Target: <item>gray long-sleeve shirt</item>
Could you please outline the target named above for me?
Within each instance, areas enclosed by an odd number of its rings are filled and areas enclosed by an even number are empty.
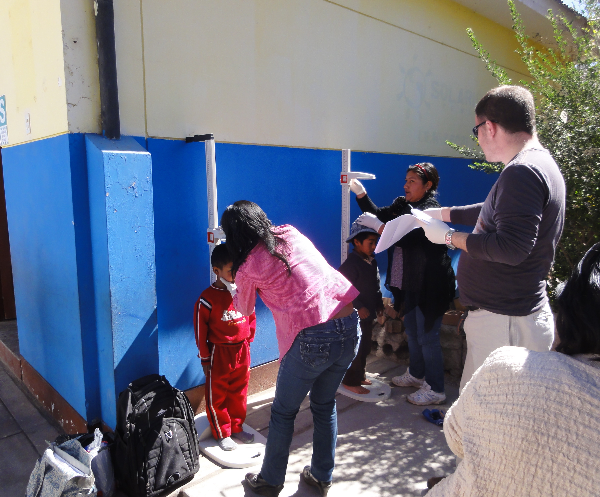
[[[557,164],[546,149],[529,149],[521,152],[505,167],[483,203],[451,209],[451,222],[476,226],[467,240],[467,252],[462,253],[459,262],[457,276],[461,302],[465,305],[472,305],[503,315],[525,316],[542,308],[547,301],[545,281],[554,258],[555,250],[563,230],[565,211],[565,184]]]

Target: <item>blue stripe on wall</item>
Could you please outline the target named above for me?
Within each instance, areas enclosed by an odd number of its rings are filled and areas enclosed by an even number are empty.
[[[159,369],[177,388],[186,389],[204,382],[204,378],[193,333],[193,308],[196,300],[209,282],[208,245],[206,241],[207,213],[204,143],[185,143],[180,141],[148,139],[148,150],[152,154],[154,201],[157,289],[157,310],[159,345]]]
[[[203,289],[209,285],[209,260],[206,240],[207,210],[204,144],[154,139],[148,139],[148,148],[153,158],[154,196],[160,365],[161,371],[181,388],[189,388],[204,381],[193,336],[192,312],[194,303]],[[219,215],[229,203],[242,199],[254,201],[262,207],[274,224],[292,224],[311,239],[334,268],[340,265],[341,188],[339,182],[341,167],[341,151],[337,151],[216,143],[216,154]],[[354,152],[352,156],[352,170],[375,173],[376,181],[364,181],[371,198],[381,206],[390,204],[394,198],[403,194],[404,178],[408,165],[428,160],[424,157]],[[431,158],[441,175],[439,199],[442,205],[463,205],[483,201],[496,178],[468,169],[466,159]],[[278,357],[275,329],[270,311],[260,301],[257,305],[257,335],[252,347],[252,366],[263,364]],[[384,277],[387,259],[384,253],[377,258]],[[352,220],[361,213],[353,200],[351,212]]]
[[[97,351],[100,346],[95,328],[93,283],[100,277],[92,274],[87,175],[83,135],[66,135],[2,150],[18,318],[21,353],[77,411],[89,420],[98,416],[100,377]],[[179,388],[186,389],[204,382],[193,334],[192,314],[194,302],[209,282],[208,246],[206,242],[207,212],[204,144],[133,137],[152,154],[158,335],[157,340],[150,329],[148,336],[157,348],[152,366]],[[217,143],[216,149],[219,214],[229,204],[240,199],[252,200],[260,205],[275,224],[292,224],[309,237],[334,268],[340,265],[341,151],[335,151]],[[423,157],[353,152],[351,170],[375,173],[377,180],[363,182],[375,203],[384,206],[401,194],[407,165],[428,159]],[[483,201],[496,178],[468,169],[466,159],[431,158],[441,175],[439,200],[442,205],[462,205]],[[260,301],[257,305],[257,335],[252,347],[252,365],[262,364],[277,358],[277,344],[271,312]],[[126,380],[146,374],[128,366],[124,356],[115,359],[124,369],[116,386],[118,393]],[[378,258],[381,270],[386,269],[386,256],[382,253]],[[352,200],[352,219],[361,213]],[[110,351],[98,352],[111,363]],[[137,347],[130,346],[127,354],[136,354]],[[102,411],[102,418],[111,417]]]
[[[74,190],[87,189],[86,184],[81,184],[85,162],[81,162],[81,137],[64,135],[2,150],[6,200],[18,321],[20,353],[82,416],[86,417],[86,390],[84,378],[93,382],[90,375],[84,375],[84,367],[77,260],[77,242],[83,240],[76,235],[76,221],[82,220],[73,212],[83,199]]]

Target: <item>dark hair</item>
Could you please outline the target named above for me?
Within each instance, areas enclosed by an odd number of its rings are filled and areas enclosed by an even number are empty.
[[[535,112],[535,105],[533,97],[530,91],[525,88],[518,86],[510,86],[506,85],[495,88],[487,92],[478,103],[475,109],[475,115],[497,123],[510,133],[522,132],[526,132],[533,135],[536,129]]]
[[[226,244],[220,244],[215,246],[211,255],[211,266],[221,269],[228,263],[232,262],[232,259],[227,248]]]
[[[407,172],[410,171],[416,173],[420,177],[424,184],[431,180],[432,185],[428,193],[433,195],[437,190],[439,183],[439,174],[437,170],[434,165],[428,162],[422,162],[424,163],[419,163],[409,166]]]
[[[364,231],[359,233],[350,240],[350,243],[352,243],[352,245],[355,245],[354,241],[357,241],[361,243],[371,235],[376,235],[377,237],[381,236],[379,234],[371,231]]]
[[[259,242],[263,242],[270,254],[279,259],[286,265],[288,274],[291,274],[291,269],[284,252],[287,247],[285,240],[274,233],[272,224],[262,209],[256,204],[250,201],[240,200],[227,207],[221,218],[221,225],[226,237],[226,244],[233,262],[232,270],[234,274],[245,261],[249,253]]]
[[[556,349],[557,351],[568,355],[581,354],[600,354],[600,243],[596,243],[583,257],[567,282],[557,291],[558,295],[557,302],[558,309],[556,327],[560,342]]]

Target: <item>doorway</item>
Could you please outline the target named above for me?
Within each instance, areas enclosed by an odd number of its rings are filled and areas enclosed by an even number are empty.
[[[0,320],[12,320],[16,319],[16,313],[13,280],[7,217],[2,160],[2,149],[0,146]]]

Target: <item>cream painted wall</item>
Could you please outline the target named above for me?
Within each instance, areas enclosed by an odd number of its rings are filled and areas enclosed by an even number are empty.
[[[116,31],[122,134],[182,139],[191,134],[213,132],[218,141],[336,149],[345,148],[383,152],[434,155],[453,155],[444,140],[466,143],[473,123],[472,109],[481,95],[495,84],[476,55],[464,30],[472,26],[485,46],[493,49],[493,57],[518,79],[524,68],[515,52],[513,32],[449,0],[309,0],[286,2],[271,0],[174,0],[167,3],[159,0],[128,0],[115,4]]]
[[[101,132],[97,61],[93,9],[93,3],[85,0],[3,0],[0,5],[0,95],[6,95],[9,142],[9,146],[70,132]],[[25,119],[26,112],[30,117],[30,133],[26,132]]]
[[[60,7],[58,1],[38,0],[3,0],[0,4],[0,72],[0,95],[6,96],[9,145],[16,144],[58,134],[67,131],[67,118],[65,94],[65,76],[63,63]],[[31,133],[26,134],[25,113],[29,113]]]
[[[67,99],[67,110],[68,128],[70,132],[82,132],[101,133],[100,98],[94,11],[93,0],[60,0],[62,19],[64,67],[66,81]]]

